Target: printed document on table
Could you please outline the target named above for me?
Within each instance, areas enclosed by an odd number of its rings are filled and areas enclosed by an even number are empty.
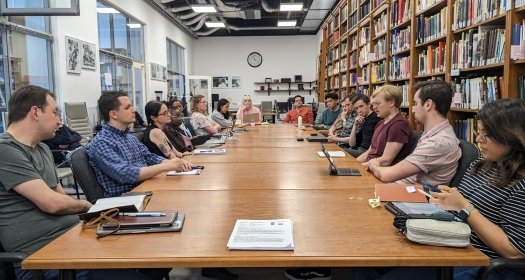
[[[167,172],[167,176],[173,176],[190,175],[200,175],[202,171],[201,169],[193,169],[189,171],[171,171]]]
[[[328,151],[329,155],[334,158],[346,157],[345,152],[343,151]],[[319,157],[326,157],[324,153],[321,151],[319,151],[317,152]]]
[[[237,220],[234,228],[227,245],[229,250],[294,250],[293,235],[293,222],[289,219],[276,219],[274,220]]]

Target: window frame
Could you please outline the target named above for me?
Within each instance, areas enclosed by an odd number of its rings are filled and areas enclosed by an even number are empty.
[[[9,8],[7,5],[7,0],[0,0],[0,16],[80,16],[80,11],[79,0],[70,0],[71,4],[69,8],[52,8],[48,7],[42,8]]]

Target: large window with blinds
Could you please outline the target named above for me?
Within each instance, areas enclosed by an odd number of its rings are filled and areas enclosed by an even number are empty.
[[[166,45],[167,52],[168,88],[168,100],[177,97],[180,101],[185,95],[185,50],[183,47],[168,39],[167,38]]]

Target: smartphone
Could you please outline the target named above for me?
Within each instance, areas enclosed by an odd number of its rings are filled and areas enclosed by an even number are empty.
[[[420,182],[424,187],[427,190],[429,190],[433,192],[439,192],[437,193],[441,192],[438,187],[431,184],[425,179],[421,179]]]
[[[317,133],[311,133],[313,134],[309,134],[312,136],[317,136]]]
[[[194,166],[191,168],[196,169],[202,169],[200,170],[204,169],[204,166]]]

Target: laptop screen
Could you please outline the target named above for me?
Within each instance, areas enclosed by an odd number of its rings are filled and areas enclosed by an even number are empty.
[[[329,162],[331,166],[331,167],[333,170],[337,170],[337,168],[333,159],[325,148],[323,144],[324,143],[319,144],[321,145],[321,150],[325,155],[325,156]]]
[[[244,114],[243,117],[243,123],[258,123],[259,121],[259,113],[251,113],[249,114]]]

